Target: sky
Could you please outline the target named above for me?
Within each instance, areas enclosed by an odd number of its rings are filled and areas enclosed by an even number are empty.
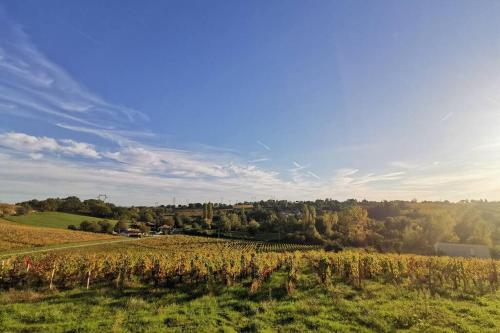
[[[269,199],[308,200],[319,198],[385,200],[446,200],[477,199],[500,200],[500,1],[291,1],[62,1],[0,0],[0,202],[17,202],[34,198],[77,196],[87,199],[106,193],[112,202],[125,205],[150,205],[193,202],[230,202]]]

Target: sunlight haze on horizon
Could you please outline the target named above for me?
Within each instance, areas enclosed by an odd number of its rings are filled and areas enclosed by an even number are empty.
[[[247,201],[266,199],[311,200],[322,198],[384,200],[446,200],[477,199],[500,200],[500,2],[488,1],[250,1],[149,1],[145,2],[59,1],[0,1],[0,203],[76,195],[84,199],[107,193],[111,202],[127,205],[148,205],[192,202]]]

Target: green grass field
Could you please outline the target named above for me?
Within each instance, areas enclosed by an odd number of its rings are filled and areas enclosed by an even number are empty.
[[[70,225],[79,226],[80,223],[85,220],[92,221],[96,221],[103,220],[102,218],[98,218],[80,215],[58,212],[36,212],[25,215],[19,216],[8,216],[3,219],[27,225],[36,226],[57,228],[66,229]]]
[[[175,287],[167,289],[159,288],[130,287],[122,291],[106,289],[83,290],[79,289],[68,291],[39,293],[34,291],[7,291],[0,294],[0,326],[4,332],[217,332],[444,332],[500,332],[500,293],[465,297],[458,296],[434,297],[396,286],[371,282],[362,290],[356,290],[344,284],[339,283],[327,291],[318,284],[313,274],[301,275],[297,291],[289,297],[283,286],[284,274],[278,273],[255,294],[250,294],[248,286],[245,282],[229,287],[220,286],[213,295],[208,295],[204,285]]]
[[[331,284],[321,284],[315,262],[306,260],[306,255],[314,255],[314,250],[303,252],[304,259],[297,269],[294,291],[289,294],[287,288],[288,275],[286,266],[277,270],[252,293],[253,280],[251,276],[243,276],[232,283],[214,277],[204,280],[190,280],[191,273],[184,278],[166,279],[157,283],[143,281],[153,273],[147,260],[144,265],[134,266],[126,258],[126,253],[150,256],[155,253],[161,253],[167,261],[180,251],[184,254],[178,260],[219,251],[214,260],[218,261],[226,255],[253,250],[246,242],[238,243],[228,242],[229,249],[220,246],[223,240],[179,235],[167,236],[53,251],[47,258],[58,258],[66,263],[80,254],[82,259],[67,266],[57,266],[39,265],[35,254],[30,261],[35,269],[27,271],[25,258],[21,257],[20,264],[0,265],[0,272],[16,272],[4,275],[4,288],[0,290],[0,332],[248,332],[500,332],[500,291],[489,287],[466,291],[460,288],[441,288],[432,296],[428,290],[406,282],[395,283],[381,279],[365,279],[362,286],[356,287],[340,277],[330,279]],[[120,280],[121,272],[117,275],[99,275],[97,267],[130,267],[127,278]],[[159,265],[158,274],[177,274],[172,265]],[[267,262],[273,261],[269,251],[255,253]],[[52,290],[47,283],[52,267],[56,277]],[[87,266],[93,258],[104,253],[106,260]],[[119,258],[116,266],[111,259],[113,254]],[[20,279],[18,284],[10,284],[11,278]],[[89,274],[88,267],[95,267],[94,275]],[[45,279],[37,283],[36,275]],[[254,250],[262,247],[255,244]],[[273,248],[281,244],[271,244]]]

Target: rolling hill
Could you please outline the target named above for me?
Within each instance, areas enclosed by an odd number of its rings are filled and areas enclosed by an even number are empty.
[[[15,216],[8,216],[3,218],[5,219],[14,222],[32,226],[47,227],[63,229],[67,229],[69,225],[73,225],[77,226],[83,221],[95,221],[104,220],[101,218],[97,218],[88,216],[73,214],[58,212],[33,212],[27,215]]]

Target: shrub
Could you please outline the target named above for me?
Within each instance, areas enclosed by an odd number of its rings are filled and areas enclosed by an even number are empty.
[[[120,219],[115,225],[114,227],[114,231],[119,232],[117,233],[127,230],[128,226],[128,221],[124,219]]]
[[[106,220],[102,220],[98,222],[98,224],[101,230],[100,231],[100,232],[107,233],[112,233],[115,226],[108,221]]]
[[[25,215],[29,213],[29,208],[24,206],[19,206],[17,207],[16,208],[16,215]]]
[[[140,223],[138,227],[142,234],[143,233],[149,233],[151,229],[150,227],[143,223]]]
[[[260,226],[260,225],[257,221],[253,220],[251,220],[248,225],[248,232],[253,235],[255,235],[258,230]]]
[[[80,225],[80,230],[84,231],[93,232],[101,232],[101,227],[97,222],[91,221],[82,221]]]

